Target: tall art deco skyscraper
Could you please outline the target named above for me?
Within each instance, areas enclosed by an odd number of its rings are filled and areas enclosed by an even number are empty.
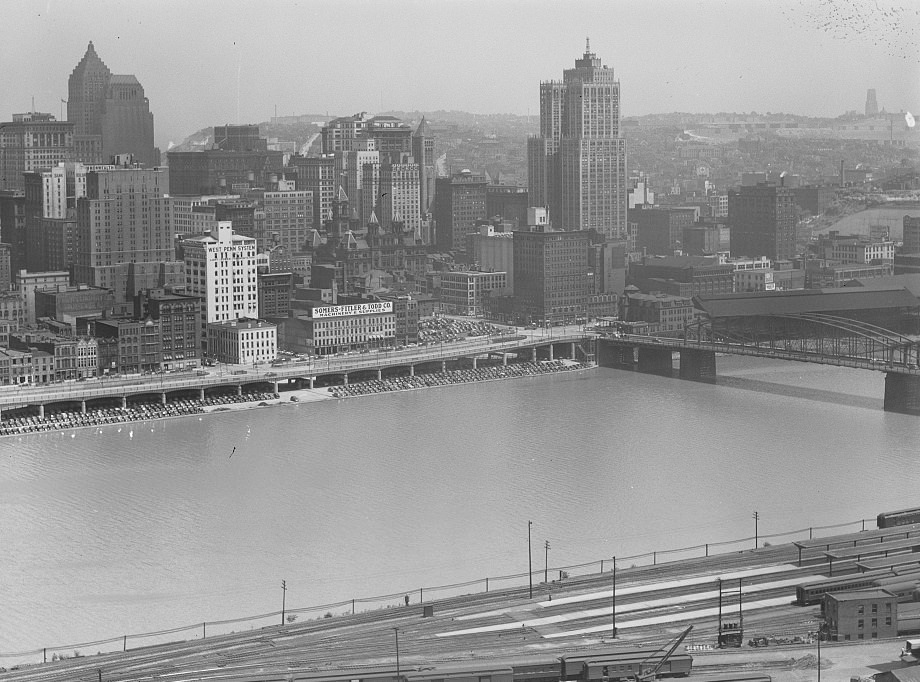
[[[113,155],[131,154],[138,163],[151,167],[159,165],[159,151],[154,145],[154,122],[144,90],[134,75],[118,75],[111,72],[95,51],[93,43],[89,42],[86,52],[69,77],[67,106],[68,122],[74,123],[74,143],[76,159],[89,164],[110,163]]]
[[[575,68],[564,70],[562,81],[547,81],[540,84],[540,135],[528,140],[529,195],[531,206],[548,206],[550,219],[555,228],[568,231],[594,229],[611,239],[625,238],[627,198],[626,143],[620,132],[620,83],[614,77],[613,69],[602,65],[601,61],[591,50],[588,42],[583,58],[575,60]]]

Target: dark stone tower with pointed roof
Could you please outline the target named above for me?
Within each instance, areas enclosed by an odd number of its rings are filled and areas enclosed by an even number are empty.
[[[434,140],[428,123],[423,116],[417,129],[412,138],[412,151],[414,161],[419,165],[420,185],[420,210],[423,217],[431,211],[434,200],[436,173],[434,151]]]
[[[113,75],[98,55],[91,40],[84,55],[69,77],[67,111],[68,121],[74,123],[75,158],[86,163],[110,163],[113,155],[130,154],[138,162],[150,167],[159,165],[159,150],[154,147],[153,115],[149,110],[149,102],[140,83],[134,75]]]

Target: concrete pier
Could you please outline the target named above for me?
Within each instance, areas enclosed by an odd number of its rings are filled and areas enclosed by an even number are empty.
[[[165,391],[160,393],[160,401],[161,405],[166,405],[167,403],[167,395]]]
[[[121,401],[121,408],[126,410],[127,406],[127,401],[126,396],[122,396]]]
[[[80,404],[81,414],[86,414],[86,402],[85,400],[81,400]]]
[[[236,387],[236,392],[238,396],[242,395],[242,385],[240,384],[239,383]]]
[[[348,374],[346,373],[344,374],[343,375],[343,385],[348,385]]]
[[[888,411],[914,415],[920,415],[920,376],[888,372],[885,379],[884,410]]]
[[[576,360],[576,343],[571,341],[570,346],[570,357],[573,361]]]
[[[447,365],[446,361],[441,360],[441,371],[442,373],[446,372]]]
[[[714,351],[682,350],[679,353],[680,362],[679,373],[680,378],[685,379],[701,381],[714,382],[716,377],[716,359]]]
[[[672,351],[669,349],[640,347],[638,351],[638,369],[643,372],[670,375],[673,370],[673,364]]]
[[[548,360],[550,361],[554,360],[554,347],[552,343],[551,342],[548,346]]]
[[[531,362],[536,362],[537,360],[537,350],[534,346],[531,350]]]
[[[380,369],[379,368],[376,372],[376,377],[378,381],[381,381],[382,379],[382,370]]]
[[[40,404],[38,405],[39,413],[39,418],[44,418],[45,414],[45,411],[44,404]]]
[[[199,400],[204,402],[205,398],[205,389],[200,387],[199,392]]]
[[[414,376],[415,374],[415,369],[414,365],[410,364],[409,367],[409,374],[410,376]]]

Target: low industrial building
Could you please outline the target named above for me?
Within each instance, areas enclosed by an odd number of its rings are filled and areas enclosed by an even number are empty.
[[[896,637],[898,635],[897,600],[895,595],[884,589],[868,589],[834,594],[830,593],[825,596],[824,609],[825,621],[829,639],[836,641],[845,641]]]
[[[291,352],[322,356],[350,351],[392,347],[396,342],[396,318],[393,301],[375,301],[364,303],[332,306],[316,302],[300,302],[305,311],[284,321],[281,342],[283,349]]]

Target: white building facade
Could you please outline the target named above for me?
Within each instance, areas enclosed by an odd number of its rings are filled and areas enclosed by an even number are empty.
[[[258,299],[256,242],[254,238],[233,234],[231,221],[220,221],[211,233],[183,240],[181,244],[186,270],[187,294],[203,297],[204,302],[202,338],[203,343],[207,338],[206,328],[209,323],[258,317]]]

